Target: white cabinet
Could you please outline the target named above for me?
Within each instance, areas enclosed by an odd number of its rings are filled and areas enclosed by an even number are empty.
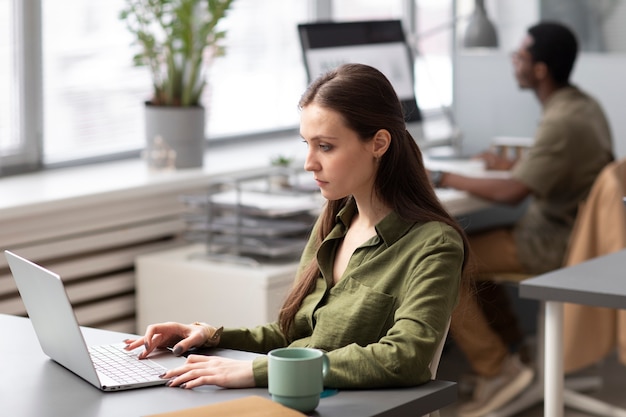
[[[142,334],[148,324],[165,321],[174,321],[186,323],[201,321],[217,326],[222,325],[226,327],[250,327],[276,320],[280,308],[295,278],[298,263],[270,263],[253,266],[211,261],[201,257],[205,250],[205,245],[198,244],[139,256],[136,260],[137,331]]]

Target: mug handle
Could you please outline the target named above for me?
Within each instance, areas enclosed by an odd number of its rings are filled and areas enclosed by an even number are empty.
[[[330,368],[330,361],[326,353],[322,352],[322,359],[323,363],[322,370],[322,376],[325,378],[328,373]]]

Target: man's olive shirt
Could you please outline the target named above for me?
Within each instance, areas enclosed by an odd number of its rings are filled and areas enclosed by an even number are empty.
[[[587,196],[600,171],[613,159],[613,143],[609,124],[599,103],[592,97],[572,85],[556,91],[545,104],[541,121],[536,132],[534,144],[513,169],[512,176],[531,188],[533,197],[525,213],[514,227],[514,235],[521,263],[529,273],[541,273],[553,270],[562,266],[567,245],[579,205]]]

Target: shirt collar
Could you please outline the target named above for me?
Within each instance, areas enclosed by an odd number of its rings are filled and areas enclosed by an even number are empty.
[[[574,94],[578,94],[580,91],[576,85],[571,84],[559,89],[552,94],[545,103],[544,108],[545,109],[554,105],[554,103],[557,103],[563,100],[567,100]]]
[[[375,226],[377,234],[389,247],[407,233],[413,226],[416,222],[403,219],[394,211],[392,211]],[[336,222],[342,224],[343,226],[344,233],[357,211],[356,202],[351,198],[344,207],[339,212],[336,217]]]

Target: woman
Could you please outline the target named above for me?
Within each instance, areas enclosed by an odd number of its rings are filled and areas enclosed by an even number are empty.
[[[297,280],[282,309],[277,322],[250,329],[220,329],[204,324],[163,323],[149,326],[143,338],[126,341],[129,350],[145,345],[144,358],[157,347],[172,346],[176,355],[198,346],[215,346],[265,353],[277,347],[302,346],[318,348],[328,352],[331,368],[325,380],[325,386],[339,388],[367,388],[417,385],[430,380],[429,364],[456,304],[467,255],[467,245],[463,232],[441,206],[430,183],[417,145],[406,129],[401,105],[390,83],[380,71],[366,65],[348,64],[326,73],[311,84],[300,100],[301,118],[300,133],[308,148],[304,169],[312,173],[327,203],[315,226],[302,256]],[[189,355],[185,364],[164,374],[169,386],[193,388],[206,383],[230,388],[267,386],[267,356],[262,356],[250,362],[209,356]]]

